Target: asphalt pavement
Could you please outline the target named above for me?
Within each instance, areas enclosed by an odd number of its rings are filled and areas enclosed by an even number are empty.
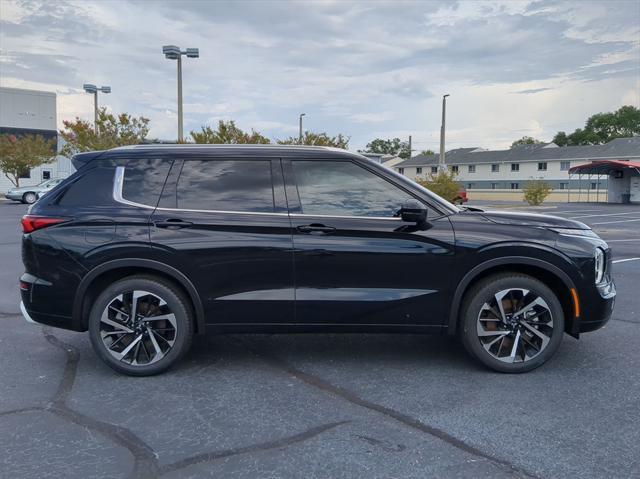
[[[489,372],[467,357],[460,345],[451,338],[410,335],[227,335],[196,338],[193,348],[179,366],[162,375],[149,378],[130,378],[111,371],[92,352],[87,335],[28,324],[18,314],[17,279],[21,273],[19,219],[27,207],[0,201],[0,357],[3,363],[0,372],[0,477],[98,477],[353,478],[436,478],[521,477],[560,478],[640,478],[640,294],[640,207],[627,205],[569,204],[548,205],[530,210],[578,219],[592,226],[613,247],[618,298],[613,318],[603,330],[583,335],[579,342],[566,335],[556,356],[541,368],[525,375],[505,375]],[[523,210],[521,203],[493,205]]]

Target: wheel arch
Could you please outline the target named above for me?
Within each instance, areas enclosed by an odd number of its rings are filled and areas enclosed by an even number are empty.
[[[558,298],[565,314],[565,331],[577,338],[578,334],[576,327],[578,317],[575,313],[579,310],[578,298],[573,296],[572,290],[576,291],[575,283],[566,272],[550,262],[540,259],[522,256],[506,256],[488,260],[472,268],[460,281],[453,295],[447,330],[448,334],[452,335],[456,334],[460,318],[462,302],[466,293],[474,284],[491,275],[506,272],[514,272],[527,274],[543,282],[558,294]]]
[[[79,285],[74,298],[73,311],[74,322],[79,326],[80,330],[86,330],[89,310],[100,290],[99,286],[133,275],[148,274],[168,280],[181,289],[191,301],[195,320],[195,333],[205,333],[205,314],[201,299],[194,285],[183,273],[169,265],[149,259],[135,258],[125,258],[106,262],[92,269],[84,276]]]

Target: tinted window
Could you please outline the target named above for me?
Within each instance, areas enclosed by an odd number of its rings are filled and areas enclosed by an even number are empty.
[[[96,206],[107,205],[113,203],[113,192],[114,168],[109,168],[99,167],[88,171],[78,179],[69,185],[58,203],[63,206]]]
[[[171,161],[158,159],[145,159],[131,162],[125,167],[123,186],[122,197],[129,201],[151,206],[156,206],[169,170],[171,165]]]
[[[252,212],[274,212],[274,201],[270,160],[232,160],[227,161],[209,160],[186,160],[184,164],[177,183],[177,207],[183,209],[231,211]]]
[[[303,214],[331,215],[340,216],[362,216],[391,217],[395,216],[403,203],[413,198],[409,195],[380,177],[353,163],[349,162],[308,161],[301,160],[292,162]]]

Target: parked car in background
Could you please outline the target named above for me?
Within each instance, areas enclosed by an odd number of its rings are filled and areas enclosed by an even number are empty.
[[[88,333],[97,355],[114,370],[131,375],[155,375],[175,363],[189,348],[194,333],[382,332],[458,334],[469,353],[484,365],[501,372],[526,372],[543,364],[556,352],[565,333],[575,336],[601,328],[611,317],[616,293],[611,274],[611,250],[585,223],[559,217],[456,207],[407,178],[360,155],[332,148],[252,145],[149,145],[78,154],[72,159],[77,172],[39,200],[23,218],[22,257],[26,271],[20,279],[21,309],[26,320]]]
[[[5,195],[6,198],[11,200],[18,201],[27,204],[32,204],[36,202],[38,198],[42,196],[64,180],[61,178],[52,179],[46,180],[39,184],[34,186],[27,186],[10,189]]]

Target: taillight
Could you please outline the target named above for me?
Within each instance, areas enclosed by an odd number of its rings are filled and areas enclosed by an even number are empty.
[[[22,217],[21,222],[23,233],[29,233],[46,227],[64,222],[68,220],[67,218],[51,217],[36,216],[30,215],[26,215]]]

